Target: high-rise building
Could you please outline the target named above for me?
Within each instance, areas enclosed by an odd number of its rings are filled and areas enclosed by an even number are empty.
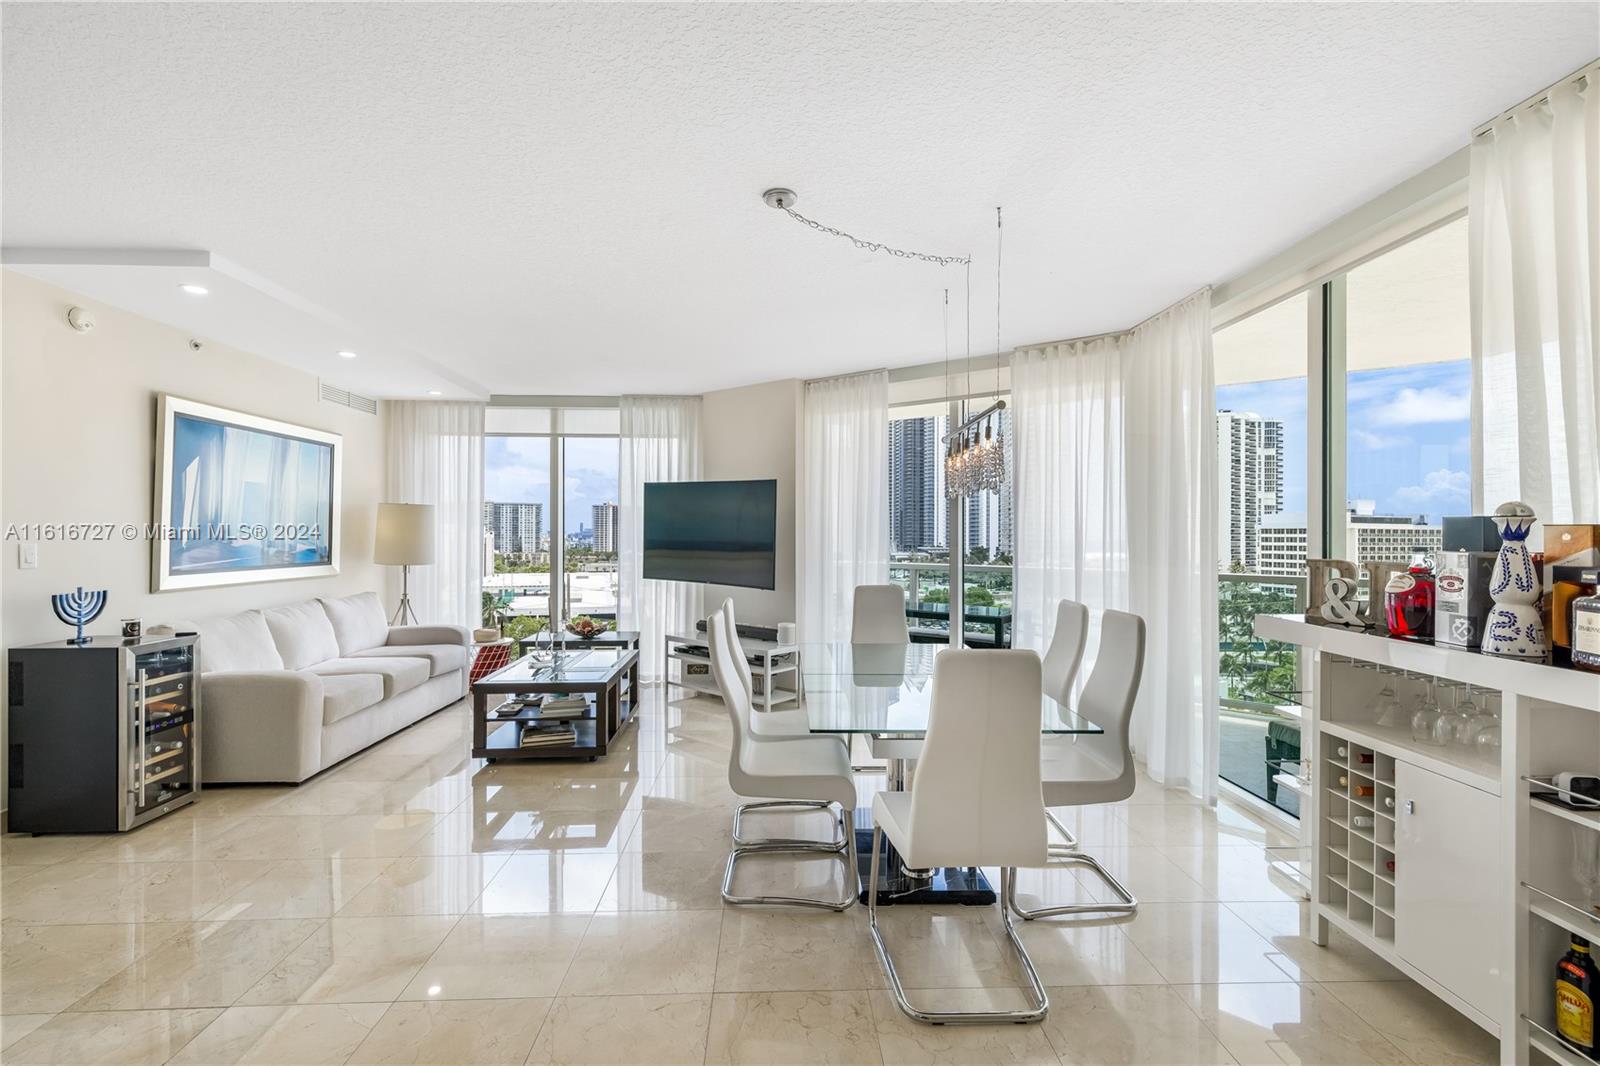
[[[892,419],[889,424],[889,515],[891,552],[909,552],[945,545],[947,516],[943,490],[942,445],[940,441],[947,419],[939,416]]]
[[[1217,411],[1217,461],[1219,492],[1218,529],[1219,569],[1226,571],[1238,564],[1248,572],[1259,572],[1259,529],[1262,517],[1280,512],[1283,500],[1282,421],[1242,412]]]
[[[1342,557],[1354,563],[1409,561],[1413,551],[1420,547],[1434,553],[1442,548],[1442,526],[1427,523],[1425,516],[1377,515],[1371,501],[1357,501],[1346,510],[1344,529],[1345,545]],[[1304,514],[1280,514],[1263,518],[1258,527],[1257,563],[1249,572],[1272,576],[1303,576],[1308,555],[1308,535]]]
[[[593,532],[593,547],[597,553],[616,553],[618,549],[618,505],[613,502],[606,502],[592,506]]]
[[[494,536],[495,550],[501,554],[534,554],[541,550],[543,542],[543,503],[485,501],[483,507],[484,528]]]

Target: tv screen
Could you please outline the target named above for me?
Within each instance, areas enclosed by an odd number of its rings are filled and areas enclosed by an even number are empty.
[[[642,577],[657,579],[771,589],[775,587],[775,541],[777,481],[765,480],[645,483],[644,489]]]

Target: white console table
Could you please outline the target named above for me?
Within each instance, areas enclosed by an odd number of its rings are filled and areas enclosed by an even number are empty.
[[[1566,1050],[1553,1036],[1553,971],[1572,933],[1600,941],[1600,919],[1573,871],[1574,834],[1600,833],[1600,813],[1575,812],[1530,798],[1542,789],[1537,780],[1562,770],[1600,772],[1600,675],[1306,622],[1301,616],[1261,615],[1254,624],[1258,637],[1300,645],[1311,690],[1300,753],[1311,778],[1310,802],[1302,805],[1302,844],[1309,853],[1314,940],[1325,944],[1329,925],[1337,926],[1500,1039],[1502,1063],[1549,1060],[1574,1066],[1591,1061]],[[1458,746],[1439,747],[1413,740],[1409,728],[1378,727],[1376,697],[1385,683],[1392,685],[1409,720],[1413,698],[1433,678],[1468,684],[1499,700],[1503,742],[1498,760]]]
[[[802,683],[799,668],[800,650],[797,644],[784,644],[741,635],[737,637],[742,652],[750,666],[754,688],[753,701],[757,709],[768,712],[780,705],[801,698]],[[709,671],[710,660],[705,632],[691,634],[667,634],[664,639],[668,668],[665,684],[719,697],[721,693]],[[709,668],[705,674],[689,674],[689,664],[700,664]],[[792,688],[781,688],[775,682],[786,675],[792,675]],[[671,665],[675,660],[679,664],[675,677]]]

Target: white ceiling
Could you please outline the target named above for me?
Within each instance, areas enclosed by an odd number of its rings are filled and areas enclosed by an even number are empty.
[[[349,379],[380,395],[519,393],[683,392],[928,360],[941,354],[940,289],[951,286],[959,351],[962,272],[871,255],[802,227],[760,203],[768,185],[795,187],[801,212],[880,241],[944,254],[973,251],[973,350],[994,349],[994,204],[1006,205],[1004,346],[1124,328],[1200,286],[1234,276],[1462,146],[1471,127],[1600,53],[1600,17],[1594,4],[1179,4],[967,5],[7,4],[3,8],[3,240],[9,248],[202,250],[236,264],[287,303],[313,307],[366,339],[359,368],[332,355],[338,336],[253,341],[251,314],[221,315],[219,339]]]

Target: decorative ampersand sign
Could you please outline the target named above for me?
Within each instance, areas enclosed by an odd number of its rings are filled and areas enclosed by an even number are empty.
[[[1357,588],[1356,583],[1340,574],[1336,574],[1327,580],[1325,587],[1326,599],[1321,608],[1321,613],[1324,620],[1331,623],[1362,628],[1364,624],[1355,607]]]

